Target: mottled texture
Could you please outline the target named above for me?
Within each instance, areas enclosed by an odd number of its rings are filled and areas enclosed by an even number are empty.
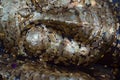
[[[95,80],[94,78],[87,74],[81,71],[75,72],[77,71],[67,71],[69,70],[62,68],[64,69],[61,69],[55,66],[46,65],[45,63],[41,62],[39,62],[39,64],[35,62],[31,62],[30,60],[26,62],[21,62],[18,60],[19,61],[14,62],[16,61],[12,62],[8,62],[10,63],[6,66],[6,64],[4,64],[0,63],[0,76],[1,74],[2,78],[0,78],[0,80]],[[17,66],[15,67],[13,67],[13,64]]]
[[[109,6],[106,1],[102,1],[100,0],[94,1],[94,6],[92,1],[89,6],[87,2],[72,1],[74,2],[68,1],[62,1],[64,0],[56,1],[56,0],[52,2],[50,1],[39,0],[37,3],[36,0],[31,3],[29,0],[27,1],[13,1],[7,2],[4,6],[5,6],[3,9],[3,13],[9,15],[5,18],[6,15],[2,16],[1,20],[2,22],[2,26],[4,31],[0,33],[5,35],[4,44],[7,51],[8,52],[12,53],[15,55],[19,54],[36,56],[40,56],[44,61],[53,62],[56,64],[61,63],[65,65],[73,64],[76,65],[88,65],[89,63],[99,59],[100,58],[109,50],[109,46],[111,46],[116,39],[116,35],[117,24],[114,16],[109,8]],[[17,7],[12,8],[12,11],[5,12],[8,10],[9,6],[14,7],[10,5],[13,5]],[[36,9],[41,11],[37,12],[35,11],[33,12],[31,11]],[[32,3],[33,3],[35,7],[31,8],[32,4]],[[9,48],[10,45],[13,48]]]
[[[45,36],[47,37],[43,39],[43,42],[37,44],[36,46],[31,43],[35,41],[33,41],[27,45],[28,46],[29,44],[29,47],[25,47],[29,49],[27,50],[34,54],[36,53],[43,54],[43,57],[45,61],[52,61],[56,63],[54,64],[60,63],[64,63],[65,65],[74,64],[80,65],[81,64],[88,64],[88,63],[98,59],[102,57],[109,49],[110,47],[116,39],[116,31],[118,27],[115,17],[109,8],[107,2],[103,1],[99,1],[97,0],[95,5],[88,6],[87,3],[74,1],[73,2],[67,1],[65,3],[66,5],[63,4],[62,0],[60,1],[62,2],[56,1],[56,0],[51,3],[50,1],[44,1],[38,0],[38,2],[34,1],[33,1],[36,8],[40,13],[41,15],[40,19],[35,21],[30,22],[30,25],[27,25],[23,30],[23,32],[24,36],[26,31],[32,27],[41,27],[41,25],[43,25],[47,28],[42,29],[43,32],[41,34],[44,38]],[[38,48],[38,44],[41,45],[41,43],[42,43],[43,46],[41,47],[40,45]],[[37,29],[33,28],[32,29],[28,31],[30,32],[32,30]],[[47,45],[50,47],[43,47],[45,45]],[[72,7],[68,7],[70,6],[74,5],[72,4],[76,4]],[[38,42],[39,42],[40,39],[37,39],[39,40],[34,42]],[[60,37],[57,39],[56,35]],[[40,49],[43,48],[40,52],[39,48]],[[58,4],[56,3],[59,3],[59,6],[57,6]],[[33,47],[30,46],[32,45]],[[36,51],[35,49],[36,47]]]
[[[19,69],[24,70],[25,70],[28,77],[31,73],[32,76],[36,76],[42,79],[46,79],[50,80],[51,76],[56,76],[51,79],[55,78],[61,80],[61,79],[65,79],[66,80],[66,78],[70,80],[71,78],[74,80],[73,78],[82,79],[82,73],[75,72],[68,71],[64,73],[61,72],[64,69],[60,68],[60,73],[60,74],[50,70],[55,70],[53,69],[47,69],[42,66],[42,65],[49,63],[55,66],[56,63],[58,65],[70,67],[71,65],[79,67],[82,66],[90,65],[95,62],[101,58],[103,58],[105,54],[109,54],[109,52],[113,52],[113,54],[117,50],[112,50],[111,46],[119,48],[118,41],[119,43],[119,30],[118,26],[119,26],[110,6],[108,4],[107,0],[8,0],[2,0],[4,1],[0,1],[0,42],[1,40],[0,47],[0,54],[2,53],[0,61],[2,61],[0,63],[3,64],[1,67],[2,68],[1,75],[5,76],[4,68],[9,71],[12,72],[12,70],[6,68],[12,68],[17,71],[17,69],[19,74]],[[18,62],[15,61],[18,60],[18,56],[21,56],[26,57],[22,64]],[[86,74],[84,74],[86,80],[91,77]],[[9,67],[4,67],[6,62],[7,60],[10,64],[6,65]],[[39,70],[39,72],[34,71],[32,75],[31,68],[35,70]],[[106,79],[105,75],[103,75],[99,78],[103,77]],[[14,74],[10,75],[15,79]],[[33,61],[29,63],[29,60],[33,60]],[[24,71],[21,71],[22,75],[23,75]],[[30,57],[35,57],[34,60]],[[3,61],[2,58],[6,58]],[[41,64],[39,65],[35,65],[39,63]],[[50,66],[46,65],[44,65],[48,67]],[[107,77],[110,78],[110,75]],[[13,60],[11,61],[11,59],[15,59]],[[15,78],[19,78],[18,76]],[[25,78],[21,79],[24,80]],[[11,62],[9,62],[10,59]],[[117,36],[116,34],[117,31]],[[35,63],[33,62],[36,61]],[[30,68],[27,67],[29,66]],[[49,71],[47,72],[44,71]],[[101,71],[100,74],[101,76]],[[73,74],[72,76],[70,75]],[[35,77],[30,77],[33,78]],[[33,79],[36,80],[38,79]]]

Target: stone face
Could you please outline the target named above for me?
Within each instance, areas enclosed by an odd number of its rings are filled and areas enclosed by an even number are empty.
[[[117,25],[115,17],[111,11],[109,6],[105,0],[104,1],[98,0],[83,0],[79,1],[63,0],[52,0],[54,1],[48,0],[49,1],[43,0],[31,0],[21,1],[11,0],[7,2],[6,3],[6,0],[2,2],[3,10],[4,15],[1,18],[1,29],[2,31],[0,33],[1,37],[4,37],[4,39],[2,38],[5,47],[7,52],[9,52],[17,56],[17,55],[38,56],[45,61],[50,62],[52,62],[56,64],[71,65],[69,64],[80,65],[87,65],[94,61],[98,60],[100,58],[108,51],[110,46],[114,43],[116,39],[116,35]],[[8,47],[11,46],[12,48]],[[11,8],[11,10],[8,9]]]

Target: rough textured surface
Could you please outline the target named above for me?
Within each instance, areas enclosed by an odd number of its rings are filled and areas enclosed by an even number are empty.
[[[42,61],[40,62],[31,60],[33,59],[22,58],[24,57],[20,58],[20,57],[16,59],[10,57],[6,57],[7,53],[6,55],[2,55],[2,57],[0,57],[0,80],[12,80],[16,79],[21,80],[72,80],[70,79],[75,80],[113,80],[115,79],[115,75],[113,75],[113,73],[112,69],[104,66],[97,65],[97,64],[86,67],[80,67],[72,66],[66,67],[49,64],[45,64],[47,63]],[[26,60],[23,60],[24,59]]]
[[[8,57],[7,53],[11,55],[8,56],[12,56],[15,60],[20,55],[22,55],[29,59],[33,55],[38,61],[39,62],[43,61],[48,62],[55,64],[59,64],[63,66],[70,66],[71,64],[75,66],[82,66],[89,65],[104,56],[104,54],[109,54],[110,50],[116,53],[115,54],[120,51],[118,50],[115,52],[115,50],[112,50],[111,46],[116,47],[119,49],[119,34],[115,35],[117,34],[115,33],[119,31],[118,25],[112,11],[111,10],[106,0],[83,0],[79,1],[75,0],[42,0],[20,0],[22,1],[14,0],[4,0],[0,2],[0,39],[1,43],[0,44],[4,46],[4,47],[0,46],[0,53],[5,54],[1,56],[3,57]],[[1,59],[2,63],[6,62]],[[71,74],[66,73],[68,74],[64,76],[70,75]],[[20,66],[17,68],[19,71]],[[42,67],[41,65],[41,69],[45,69]],[[63,75],[60,75],[56,73],[57,75],[61,76]],[[116,40],[118,41],[116,44]],[[6,59],[9,60],[9,58]],[[32,66],[32,64],[29,65]],[[80,77],[82,76],[77,76]]]
[[[86,65],[89,63],[102,57],[104,53],[105,53],[109,50],[109,46],[110,46],[115,42],[116,38],[115,34],[117,29],[117,24],[113,14],[112,13],[106,1],[102,1],[100,0],[94,1],[95,4],[93,5],[92,6],[93,2],[88,3],[89,2],[69,1],[62,1],[64,0],[56,1],[56,0],[52,2],[51,1],[38,0],[38,2],[34,1],[30,2],[29,0],[25,1],[12,1],[12,0],[3,5],[3,13],[6,14],[1,17],[2,25],[5,35],[4,44],[7,51],[16,55],[18,55],[15,53],[26,55],[30,55],[39,56],[45,60],[46,61],[54,62],[55,64],[62,63],[65,65],[73,64],[78,65],[84,64]],[[9,8],[15,6],[17,6],[11,9],[13,10],[8,11]],[[35,8],[31,7],[33,2]],[[36,9],[40,11],[36,13]],[[13,47],[12,50],[9,46]],[[4,4],[5,2],[1,3]]]
[[[39,62],[39,64],[35,62],[31,62],[29,59],[27,62],[22,62],[18,60],[17,61],[9,62],[8,66],[7,64],[7,67],[5,63],[0,63],[0,76],[1,74],[2,78],[0,78],[0,80],[95,80],[94,78],[87,74],[83,72],[79,71],[75,72],[77,71],[69,71],[66,69],[61,69],[57,67],[53,66],[49,66],[42,62]]]

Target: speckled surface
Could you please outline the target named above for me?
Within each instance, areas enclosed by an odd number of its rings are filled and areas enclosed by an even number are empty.
[[[1,17],[1,18],[3,29],[5,34],[5,38],[3,42],[7,51],[14,54],[15,55],[19,54],[26,55],[30,55],[39,56],[45,60],[46,61],[54,62],[55,64],[59,63],[63,63],[65,65],[73,64],[78,65],[84,64],[87,65],[91,62],[100,58],[108,51],[110,47],[115,41],[118,37],[116,37],[116,31],[118,27],[115,17],[109,8],[109,6],[106,1],[101,1],[85,2],[73,1],[74,2],[67,1],[69,2],[63,1],[56,1],[56,0],[51,3],[50,1],[43,1],[43,2],[40,0],[40,2],[32,1],[32,2],[28,0],[26,1],[12,1],[8,2],[4,5],[5,2],[1,3],[3,4],[3,13],[6,14]],[[86,4],[93,4],[93,2],[94,2],[94,5],[89,6]],[[7,46],[12,46],[13,48],[11,49]],[[7,10],[11,7],[12,10]],[[74,5],[72,4],[76,4],[72,7],[68,7]],[[65,8],[65,12],[63,14],[63,12]],[[12,9],[13,6],[17,6],[13,8]],[[73,17],[71,19],[71,16],[75,16]],[[30,7],[33,6],[35,7]],[[40,11],[37,10],[39,9]],[[31,11],[34,10],[33,12]]]
[[[5,80],[8,78],[5,78],[7,74],[10,75],[8,80],[15,79],[20,78],[20,80],[27,80],[24,78],[18,77],[18,75],[25,77],[23,74],[27,75],[27,77],[31,75],[36,77],[37,74],[37,79],[31,76],[28,80],[45,80],[43,79],[49,80],[53,79],[64,80],[62,79],[69,80],[87,80],[97,78],[101,80],[113,80],[118,73],[118,69],[119,65],[118,62],[120,49],[119,42],[119,25],[118,21],[115,16],[120,16],[114,12],[113,12],[115,8],[110,9],[106,0],[100,1],[102,0],[83,0],[79,1],[63,0],[55,0],[51,1],[51,0],[46,1],[42,0],[20,0],[22,1],[14,0],[2,0],[0,3],[0,42],[0,53],[1,75]],[[58,65],[63,67],[67,66],[68,67],[72,66],[79,67],[93,64],[98,60],[102,58],[108,60],[105,56],[111,54],[113,59],[109,58],[114,61],[108,65],[114,67],[107,71],[109,73],[101,72],[96,68],[91,71],[88,67],[83,69],[89,70],[88,71],[92,72],[92,75],[83,70],[72,72],[70,70],[66,71],[67,69],[62,70]],[[16,74],[18,74],[16,78],[14,77],[17,75],[12,74],[14,70]],[[47,65],[49,62],[53,67]],[[103,68],[99,68],[104,70],[106,66]],[[46,65],[48,67],[42,67]],[[114,7],[114,5],[109,5]],[[58,66],[56,69],[56,64]],[[53,68],[55,68],[55,72]],[[105,65],[104,63],[100,62]],[[6,70],[6,72],[3,71]],[[10,72],[10,74],[7,73]]]

